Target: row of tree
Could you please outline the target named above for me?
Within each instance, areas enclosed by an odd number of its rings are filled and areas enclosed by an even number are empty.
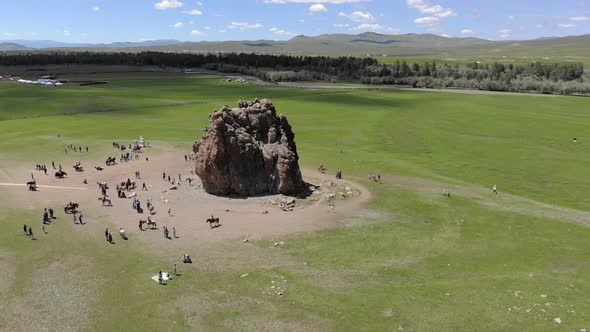
[[[438,64],[434,62],[414,63],[410,64],[403,60],[390,64],[380,64],[373,58],[271,55],[253,54],[203,54],[148,52],[136,53],[104,53],[84,52],[78,53],[64,52],[55,53],[0,54],[0,65],[25,65],[29,66],[71,64],[156,66],[167,67],[200,67],[224,72],[248,74],[269,81],[325,80],[339,80],[358,81],[370,84],[397,84],[418,87],[455,87],[507,91],[528,91],[571,94],[576,93],[588,93],[588,84],[584,79],[584,69],[581,63],[568,63],[558,64],[537,62],[519,65],[498,63],[486,64],[475,62],[463,65]]]

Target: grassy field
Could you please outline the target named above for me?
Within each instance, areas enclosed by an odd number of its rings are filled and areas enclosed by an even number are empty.
[[[374,196],[364,210],[342,222],[346,227],[280,238],[286,245],[275,249],[270,238],[246,247],[239,241],[204,248],[196,243],[193,252],[197,262],[174,283],[162,288],[143,276],[157,264],[166,264],[171,251],[164,247],[156,255],[138,241],[129,241],[113,250],[105,250],[101,234],[81,238],[70,223],[60,223],[52,231],[62,235],[42,241],[28,241],[20,234],[22,225],[38,219],[38,206],[16,207],[1,203],[0,266],[9,275],[0,285],[0,330],[241,330],[432,331],[574,330],[590,327],[590,252],[588,218],[572,223],[569,214],[590,215],[590,202],[585,198],[590,189],[590,140],[584,136],[590,123],[590,105],[585,98],[472,95],[399,91],[344,91],[262,87],[224,82],[220,77],[163,73],[92,74],[91,78],[110,82],[100,86],[51,88],[0,83],[0,165],[32,164],[61,152],[64,146],[56,140],[59,133],[64,140],[99,148],[113,141],[146,135],[152,143],[165,142],[187,149],[199,135],[213,109],[256,97],[271,97],[280,112],[287,115],[294,129],[303,167],[314,168],[321,163],[344,170],[344,176],[367,186]],[[283,297],[265,294],[274,282],[287,288]],[[382,173],[383,184],[368,183],[365,175],[370,171]],[[451,200],[439,195],[446,187],[457,188]],[[493,198],[488,191],[496,183],[502,195]]]

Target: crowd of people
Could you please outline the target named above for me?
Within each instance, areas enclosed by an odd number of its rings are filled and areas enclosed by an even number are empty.
[[[83,150],[82,146],[78,146],[73,144],[68,144],[66,148],[64,148],[65,153],[68,154],[68,151],[82,153],[83,151]],[[85,152],[89,152],[89,149],[87,145],[85,148]]]

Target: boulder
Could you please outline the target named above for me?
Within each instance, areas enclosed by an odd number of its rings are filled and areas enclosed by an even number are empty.
[[[268,99],[257,99],[253,101],[239,101],[237,109],[226,106],[211,114],[207,132],[192,146],[196,156],[196,173],[201,179],[206,192],[217,195],[254,196],[264,194],[296,194],[306,189],[298,163],[299,158],[294,140],[295,135],[285,116],[277,114],[274,105]]]

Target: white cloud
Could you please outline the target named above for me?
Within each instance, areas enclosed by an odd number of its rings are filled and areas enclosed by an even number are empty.
[[[174,24],[173,27],[176,28],[180,28],[184,26],[184,23],[182,22],[178,22]]]
[[[560,28],[571,28],[576,27],[576,25],[571,23],[566,23],[568,24],[563,23],[565,24],[558,24],[557,26]]]
[[[92,11],[97,12],[101,10],[102,9],[98,6],[94,6],[93,8],[92,6]]]
[[[211,30],[211,27],[207,26],[205,26],[204,29],[207,30]]]
[[[441,36],[443,37],[450,38],[451,36],[447,34],[442,34]]]
[[[337,15],[344,17],[345,17],[355,22],[362,23],[371,23],[375,21],[375,17],[369,12],[356,11],[349,14],[343,13],[345,12],[341,12]]]
[[[192,30],[191,33],[191,35],[196,36],[200,36],[204,35],[204,33],[198,30]]]
[[[393,33],[398,33],[400,30],[396,28],[392,28],[387,26],[385,26],[378,24],[372,24],[364,23],[350,29],[351,31],[364,32],[372,32]]]
[[[427,14],[435,16],[444,18],[456,15],[452,9],[443,7],[443,6],[435,4],[431,4],[428,0],[406,0],[408,6],[417,10],[423,14]]]
[[[431,25],[435,24],[439,22],[439,18],[430,16],[429,17],[425,17],[419,18],[414,20],[414,23],[422,25]]]
[[[510,32],[513,30],[509,29],[502,29],[497,31],[500,33],[505,34],[511,33]]]
[[[474,32],[473,30],[469,29],[465,29],[461,30],[461,33],[464,34],[473,34]]]
[[[309,11],[313,13],[326,12],[328,11],[327,7],[325,5],[321,4],[314,4],[309,7]]]
[[[71,36],[71,31],[66,29],[67,30],[63,30],[63,35],[66,36]]]
[[[224,30],[218,30],[218,32],[222,33],[226,33],[228,31]]]
[[[242,30],[251,29],[257,29],[262,27],[262,24],[259,23],[251,24],[247,22],[231,22],[231,24],[227,26],[228,28],[233,29],[238,29]]]
[[[183,13],[191,15],[202,15],[203,13],[202,11],[197,9],[192,9],[194,10],[183,11]]]
[[[297,3],[301,4],[316,3],[340,4],[357,3],[369,1],[370,0],[264,0],[264,3],[273,4],[278,4]]]
[[[159,2],[154,4],[154,7],[159,10],[163,10],[181,7],[184,5],[183,3],[178,1],[179,0],[163,0]]]
[[[349,26],[349,24],[334,24],[332,25],[336,28],[348,28]]]
[[[274,27],[268,30],[274,34],[278,35],[291,36],[296,36],[297,34],[297,33],[286,31],[285,30]]]
[[[589,17],[585,16],[577,16],[573,17],[568,18],[573,21],[585,21],[589,19]]]

